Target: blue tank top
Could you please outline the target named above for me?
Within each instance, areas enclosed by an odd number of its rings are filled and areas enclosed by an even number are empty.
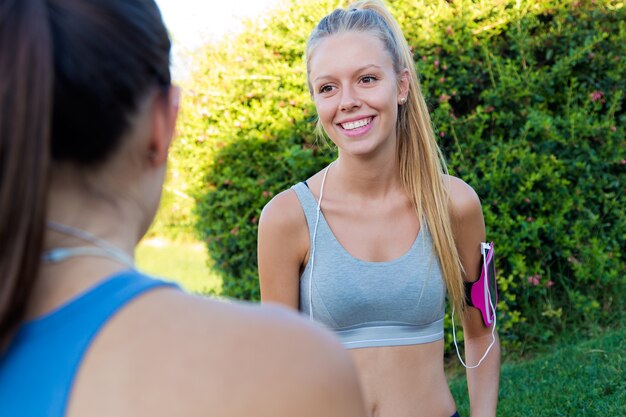
[[[335,331],[341,342],[348,349],[355,348],[411,345],[432,342],[443,338],[443,331],[446,291],[439,262],[433,248],[431,237],[424,221],[411,249],[399,258],[386,262],[370,262],[359,260],[350,255],[336,238],[321,212],[317,222],[317,201],[307,186],[302,182],[292,187],[299,199],[305,214],[309,230],[311,252],[315,249],[315,255],[311,256],[300,278],[300,310]],[[314,264],[311,280],[312,259]]]
[[[5,417],[59,417],[64,416],[75,376],[79,368],[84,355],[96,335],[114,314],[138,296],[150,290],[166,286],[177,287],[175,284],[157,280],[131,270],[113,276],[104,281],[55,310],[37,319],[27,322],[20,327],[4,355],[0,356],[0,416]]]

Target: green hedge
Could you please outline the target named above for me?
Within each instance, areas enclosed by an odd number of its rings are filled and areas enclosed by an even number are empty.
[[[321,2],[300,1],[282,4],[268,15],[249,23],[248,30],[217,45],[210,45],[201,52],[199,70],[194,76],[193,94],[189,116],[193,116],[194,131],[189,131],[188,138],[201,136],[212,157],[204,160],[199,169],[206,174],[197,192],[197,229],[202,240],[207,243],[212,265],[223,277],[222,295],[251,300],[259,300],[256,252],[257,222],[261,209],[276,193],[315,172],[332,160],[333,152],[329,146],[316,144],[314,134],[315,112],[306,87],[303,53],[308,34],[316,22],[332,8],[331,1]]]
[[[412,47],[437,132],[451,171],[472,185],[482,199],[488,237],[496,242],[501,300],[499,307],[502,339],[508,348],[521,349],[528,343],[546,342],[557,334],[577,326],[605,323],[624,313],[626,220],[624,213],[626,158],[624,92],[626,85],[626,12],[619,1],[500,1],[447,2],[443,1],[389,1]],[[195,184],[197,231],[206,242],[214,267],[224,278],[223,295],[254,300],[259,297],[256,263],[256,223],[262,207],[276,193],[311,175],[333,159],[333,149],[315,142],[313,128],[315,116],[305,83],[304,44],[313,25],[336,5],[336,1],[291,0],[264,18],[250,22],[245,33],[204,49],[181,135],[191,162],[187,171]]]

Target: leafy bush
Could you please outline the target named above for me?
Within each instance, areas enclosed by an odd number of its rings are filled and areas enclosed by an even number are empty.
[[[606,323],[624,312],[626,219],[624,214],[626,157],[624,94],[626,87],[626,14],[620,1],[591,1],[523,0],[458,2],[397,0],[389,3],[414,51],[417,68],[451,172],[470,183],[482,198],[488,237],[496,242],[501,300],[499,307],[502,339],[509,348],[522,348],[527,343],[544,342],[574,326]],[[187,171],[194,179],[199,233],[206,242],[215,267],[224,277],[223,295],[256,300],[259,296],[256,269],[256,221],[263,206],[274,194],[311,175],[330,161],[333,152],[315,142],[313,134],[314,111],[305,85],[304,42],[315,23],[337,5],[335,1],[314,2],[291,0],[263,19],[249,22],[248,31],[219,45],[207,46],[194,78],[194,86],[181,134],[191,158]]]
[[[330,2],[305,2],[278,5],[271,14],[250,22],[248,30],[217,45],[208,45],[199,60],[187,116],[193,119],[194,128],[184,134],[189,141],[199,137],[204,151],[212,155],[194,168],[196,175],[203,180],[197,190],[198,234],[207,244],[214,268],[222,274],[224,280],[222,295],[258,301],[259,293],[256,266],[256,225],[261,209],[277,192],[314,173],[331,160],[331,149],[325,145],[317,146],[313,132],[315,112],[308,93],[302,56],[308,34],[317,21],[332,7]]]

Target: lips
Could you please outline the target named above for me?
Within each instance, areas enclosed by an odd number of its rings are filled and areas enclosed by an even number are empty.
[[[367,117],[356,118],[336,124],[339,129],[343,135],[352,138],[358,138],[368,134],[374,127],[376,116],[365,116]]]
[[[341,123],[340,124],[341,127],[345,130],[350,131],[361,128],[370,124],[373,119],[373,117],[368,117],[358,120]]]

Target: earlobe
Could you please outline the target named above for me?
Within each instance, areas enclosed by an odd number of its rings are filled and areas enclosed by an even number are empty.
[[[164,164],[167,160],[169,148],[175,133],[176,122],[179,109],[180,91],[179,87],[171,86],[165,94],[158,94],[153,103],[152,134],[150,139],[148,159],[151,165],[155,167]]]
[[[410,84],[409,79],[410,75],[409,70],[405,68],[400,74],[398,80],[398,101],[400,105],[406,103],[409,90],[409,86]]]

